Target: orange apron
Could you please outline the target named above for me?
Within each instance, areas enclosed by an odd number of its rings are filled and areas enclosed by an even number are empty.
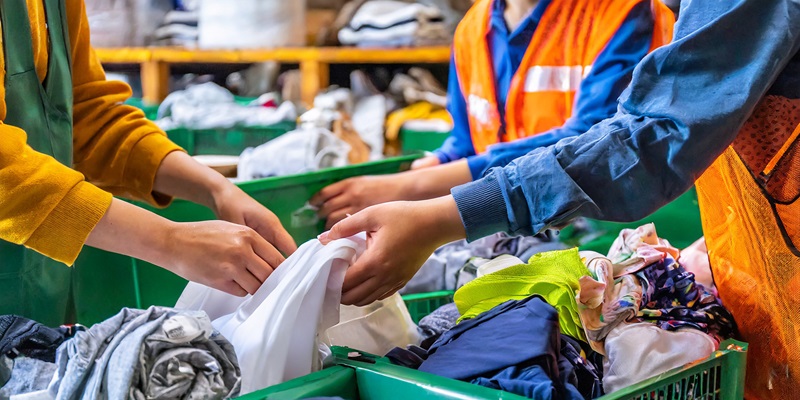
[[[704,231],[715,281],[724,304],[734,315],[743,339],[750,343],[747,359],[746,398],[785,399],[800,398],[800,269],[800,123],[800,101],[769,95],[762,100],[733,143],[696,182]]]

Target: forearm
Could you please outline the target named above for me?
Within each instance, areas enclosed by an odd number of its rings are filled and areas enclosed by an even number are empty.
[[[422,208],[427,214],[423,220],[434,221],[430,228],[437,231],[436,237],[440,241],[439,245],[443,245],[466,237],[466,233],[464,225],[461,219],[457,205],[454,199],[451,195],[448,195],[421,202]]]
[[[122,254],[143,260],[158,265],[164,265],[169,257],[169,252],[166,247],[172,241],[170,237],[176,224],[151,212],[121,200],[113,199],[111,205],[87,238],[86,245],[112,252]]]
[[[643,217],[683,193],[733,140],[744,121],[800,45],[798,34],[788,28],[800,18],[800,11],[778,0],[745,0],[735,7],[727,3],[691,2],[681,15],[674,43],[654,51],[636,68],[631,85],[623,95],[617,115],[599,123],[578,137],[564,139],[554,146],[539,149],[514,161],[504,168],[492,170],[486,178],[453,191],[471,240],[499,231],[521,234],[535,233],[549,226],[556,226],[578,215],[616,221],[629,221]],[[773,32],[791,32],[778,35]]]
[[[154,191],[167,195],[191,201],[205,206],[217,213],[216,197],[226,189],[235,186],[218,172],[199,163],[190,156],[182,152],[172,152],[164,158],[156,174],[154,185]]]
[[[406,194],[404,200],[422,200],[435,198],[449,195],[451,188],[471,182],[472,178],[466,159],[464,159],[433,167],[417,170],[405,172],[404,179],[407,183],[408,190],[404,191]]]

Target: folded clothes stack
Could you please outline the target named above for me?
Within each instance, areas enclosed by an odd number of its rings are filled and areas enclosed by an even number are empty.
[[[189,10],[175,10],[168,12],[161,25],[155,32],[155,44],[161,46],[197,47],[199,35],[198,23],[199,15],[197,11]]]
[[[338,31],[339,42],[344,45],[354,45],[359,47],[376,48],[430,46],[446,44],[450,42],[451,36],[444,21],[444,16],[441,10],[436,7],[419,4],[388,0],[376,0],[366,2],[357,10],[348,24]]]

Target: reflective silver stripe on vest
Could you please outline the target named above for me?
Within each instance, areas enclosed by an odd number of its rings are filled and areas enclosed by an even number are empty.
[[[592,66],[534,66],[528,69],[526,74],[524,86],[524,92],[530,93],[550,91],[565,92],[572,92],[577,91],[583,79],[588,75],[591,70]]]

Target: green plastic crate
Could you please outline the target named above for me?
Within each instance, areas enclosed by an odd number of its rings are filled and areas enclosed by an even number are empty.
[[[347,399],[387,399],[391,398],[418,399],[525,399],[517,395],[449,379],[391,364],[387,359],[359,352],[367,361],[351,360],[347,355],[354,350],[334,347],[337,365],[315,373],[246,395],[240,398],[246,400],[277,399],[299,399],[322,396],[338,396]],[[662,374],[630,387],[602,397],[601,400],[654,399],[705,399],[736,400],[743,399],[747,344],[729,339],[721,344],[720,349],[707,359]],[[453,292],[443,292],[409,295],[403,297],[414,321],[418,320],[439,307],[452,301]]]
[[[210,129],[200,130],[184,128],[179,128],[167,131],[168,137],[191,155],[238,155],[248,147],[256,147],[296,128],[296,123],[292,121],[286,121],[263,127],[239,127],[219,129]],[[156,120],[159,106],[145,104],[142,99],[132,98],[125,103],[141,109],[149,120]],[[235,102],[242,104],[246,104],[254,100],[253,98],[235,96]]]
[[[242,396],[241,400],[284,399],[301,399],[313,397],[336,396],[349,400],[392,399],[497,399],[520,400],[526,397],[450,379],[391,364],[386,359],[359,352],[359,360],[350,359],[347,355],[355,350],[344,348],[334,348],[337,365],[309,375]],[[716,352],[708,359],[667,372],[630,387],[602,397],[601,400],[654,399],[705,399],[738,400],[743,398],[747,344],[731,340],[722,343],[721,350]]]
[[[158,112],[159,106],[158,104],[147,104],[140,98],[130,97],[125,103],[125,104],[134,106],[141,109],[145,114],[148,119],[152,120],[156,120]],[[251,102],[257,98],[247,97],[234,96],[235,102],[241,104],[247,104]]]
[[[138,98],[129,98],[125,103],[125,104],[134,106],[142,110],[145,114],[146,118],[153,121],[157,119],[157,115],[159,106],[157,105],[148,105],[144,103],[142,99]]]
[[[76,305],[78,309],[78,322],[88,325],[101,321],[113,315],[123,307],[145,308],[151,305],[173,306],[187,282],[183,279],[163,269],[142,261],[89,247],[85,247],[75,264],[75,274]],[[274,212],[298,244],[314,238],[324,231],[325,221],[317,217],[316,212],[307,206],[307,201],[323,187],[347,178],[364,175],[388,174],[407,170],[418,155],[410,155],[385,160],[291,176],[267,178],[238,184],[245,192]],[[173,221],[188,222],[215,219],[211,210],[197,204],[177,199],[168,208],[158,209],[142,205],[152,211]]]
[[[167,131],[168,138],[180,146],[191,155],[240,155],[247,147],[256,147],[276,138],[296,128],[296,123],[292,121],[287,121],[264,127],[243,127],[220,129],[196,130],[183,128],[179,128]]]
[[[437,309],[442,306],[453,302],[453,291],[439,291],[437,292],[415,294],[411,294],[403,296],[403,299],[407,307],[411,317],[414,322],[417,323],[423,318]]]
[[[446,139],[450,134],[449,132],[419,131],[404,129],[400,130],[401,149],[403,153],[410,153],[418,151],[433,151],[440,148]]]

